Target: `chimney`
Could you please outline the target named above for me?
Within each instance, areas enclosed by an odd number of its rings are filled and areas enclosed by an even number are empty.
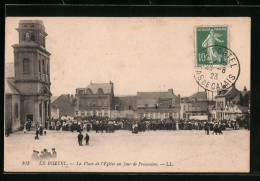
[[[172,94],[174,94],[173,91],[173,89],[168,89],[168,92]]]
[[[243,91],[247,91],[247,89],[245,85]]]

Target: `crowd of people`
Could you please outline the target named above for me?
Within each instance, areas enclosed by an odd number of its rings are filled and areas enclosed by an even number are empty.
[[[51,130],[75,131],[79,132],[85,130],[88,132],[93,129],[97,133],[102,133],[104,132],[109,133],[113,133],[117,130],[127,130],[131,131],[138,132],[149,130],[154,130],[152,131],[161,130],[204,130],[208,129],[213,132],[218,126],[218,129],[225,130],[228,128],[236,130],[240,128],[241,126],[248,129],[247,125],[238,121],[226,120],[219,121],[215,120],[210,121],[206,120],[179,120],[177,121],[172,119],[156,120],[149,120],[145,118],[139,119],[113,119],[98,117],[89,117],[84,119],[74,118],[75,119],[54,120],[46,121],[45,128]]]
[[[31,157],[33,160],[42,160],[54,158],[57,158],[57,153],[55,149],[56,148],[52,148],[52,153],[47,150],[48,149],[43,149],[43,152],[42,150],[40,155],[39,156],[39,151],[35,150],[33,150],[33,153]]]

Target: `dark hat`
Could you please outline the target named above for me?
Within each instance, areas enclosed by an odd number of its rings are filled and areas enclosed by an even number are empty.
[[[45,152],[48,150],[46,149],[42,150]]]
[[[33,150],[33,152],[36,152],[36,150]]]
[[[55,150],[55,148],[52,148],[52,150]]]

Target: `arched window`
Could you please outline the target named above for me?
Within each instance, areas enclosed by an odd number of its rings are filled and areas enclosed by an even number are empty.
[[[18,104],[16,102],[15,107],[15,117],[17,120],[18,116]]]
[[[93,94],[92,90],[88,88],[86,91],[87,94]]]
[[[98,89],[98,94],[104,94],[103,89],[101,88]]]
[[[42,63],[43,70],[43,74],[47,73],[46,72],[45,65],[45,60],[43,60]]]
[[[117,105],[115,105],[115,110],[119,110],[119,106]]]
[[[29,59],[25,58],[23,61],[23,72],[25,73],[29,73],[30,72],[30,68]]]

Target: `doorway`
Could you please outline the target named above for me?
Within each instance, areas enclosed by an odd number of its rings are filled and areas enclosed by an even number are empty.
[[[29,121],[33,122],[33,115],[31,114],[27,114],[26,121],[31,120]]]

